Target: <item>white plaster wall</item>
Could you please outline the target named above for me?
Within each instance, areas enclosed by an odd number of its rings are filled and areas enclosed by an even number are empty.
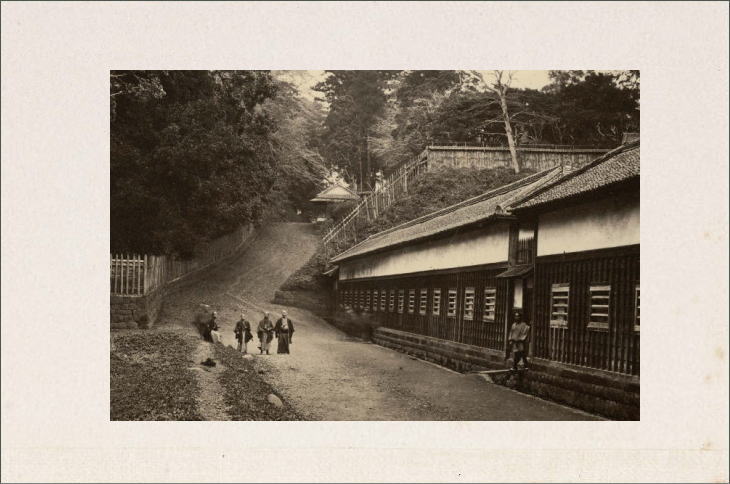
[[[606,198],[576,206],[545,213],[539,216],[537,256],[557,254],[631,245],[640,243],[640,213],[638,193],[635,197]]]
[[[523,288],[522,279],[516,278],[514,279],[513,308],[523,308]]]
[[[508,255],[508,239],[509,225],[503,222],[480,229],[438,240],[425,242],[343,263],[340,266],[340,276],[342,280],[403,274],[425,271],[447,269],[507,261]]]

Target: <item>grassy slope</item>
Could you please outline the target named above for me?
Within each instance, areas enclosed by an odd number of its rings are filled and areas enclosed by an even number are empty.
[[[170,331],[158,331],[140,330],[136,331],[113,332],[111,344],[111,420],[200,420],[196,407],[196,398],[199,390],[194,373],[188,370],[190,356],[200,340],[194,335]]]
[[[418,178],[408,195],[387,209],[378,219],[373,221],[363,228],[358,229],[359,241],[371,235],[470,198],[477,196],[487,191],[510,183],[534,173],[527,170],[515,175],[510,169],[499,168],[483,170],[463,169],[444,169],[426,173]],[[321,274],[327,264],[321,247],[311,260],[291,276],[280,288],[284,291],[318,291],[326,286],[328,279]]]
[[[140,330],[112,332],[111,341],[111,420],[129,421],[134,420],[180,420],[185,421],[202,419],[197,410],[196,400],[200,390],[194,373],[188,368],[198,366],[198,362],[192,362],[192,356],[200,340],[198,336],[188,332],[170,328],[158,330]],[[243,359],[239,353],[231,348],[215,345],[215,360],[226,367],[220,378],[229,414],[233,420],[302,420],[280,394],[279,396],[284,404],[282,408],[275,407],[266,400],[268,394],[277,392],[264,381],[252,361]]]
[[[272,388],[268,383],[264,382],[259,374],[262,369],[257,370],[250,360],[243,359],[240,353],[232,348],[216,344],[215,349],[216,360],[222,362],[226,367],[220,379],[220,383],[224,390],[224,399],[229,408],[229,414],[233,420],[264,420],[268,421],[283,420],[302,420],[281,395]],[[283,408],[275,407],[267,401],[267,396],[272,393],[276,395],[283,401]]]

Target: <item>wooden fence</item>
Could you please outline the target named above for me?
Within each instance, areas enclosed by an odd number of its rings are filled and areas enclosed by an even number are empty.
[[[484,169],[511,166],[509,149],[504,147],[452,146],[428,146],[422,153],[412,160],[402,165],[387,177],[380,189],[363,198],[353,210],[330,229],[323,237],[323,244],[328,258],[341,252],[358,242],[358,229],[375,218],[396,201],[408,193],[409,187],[420,173],[440,167]],[[578,167],[587,163],[609,150],[558,146],[541,147],[528,146],[517,148],[521,166],[526,169],[542,170],[563,164]]]
[[[169,256],[142,255],[136,254],[112,254],[110,264],[111,286],[111,294],[122,296],[141,296],[147,294],[156,289],[212,264],[230,255],[240,248],[252,232],[251,226],[246,225],[241,227],[235,231],[212,241],[192,259],[184,260]]]
[[[335,255],[351,246],[357,239],[358,228],[374,219],[397,200],[407,193],[415,177],[427,170],[427,149],[411,161],[402,165],[387,177],[380,188],[362,199],[358,205],[347,215],[331,228],[323,237],[323,242],[327,256]]]

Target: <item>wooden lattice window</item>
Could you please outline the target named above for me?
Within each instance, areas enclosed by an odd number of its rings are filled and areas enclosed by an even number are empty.
[[[421,289],[420,291],[419,310],[419,314],[424,315],[426,315],[427,311],[427,306],[428,290],[426,289]]]
[[[484,291],[483,312],[482,316],[482,320],[486,322],[494,322],[496,319],[496,287],[485,287]]]
[[[365,290],[365,305],[364,307],[365,311],[370,311],[371,303],[371,291],[369,290]]]
[[[389,311],[394,313],[395,309],[395,291],[393,288],[391,291],[390,289],[389,300]]]
[[[437,316],[440,314],[441,296],[441,288],[439,288],[433,289],[433,291],[432,314]]]
[[[569,291],[569,284],[565,283],[560,283],[551,285],[551,306],[550,327],[559,328],[566,328],[568,324]]]
[[[609,326],[609,308],[611,287],[607,284],[594,284],[589,287],[590,300],[588,328],[596,330],[608,330]]]
[[[405,294],[404,289],[399,289],[398,294],[398,313],[403,313],[404,311],[404,304]]]
[[[474,320],[475,300],[475,291],[474,287],[467,287],[464,291],[464,320]]]
[[[380,293],[380,311],[385,313],[386,309],[386,290],[382,289]]]
[[[634,327],[634,331],[640,332],[640,285],[637,283],[635,287],[635,312]]]
[[[415,311],[415,294],[416,290],[414,289],[409,289],[408,308],[408,313],[413,314]]]
[[[359,290],[359,305],[360,309],[364,309],[365,305],[365,290]]]
[[[448,297],[447,316],[451,317],[455,317],[457,312],[457,290],[452,288],[448,290]]]

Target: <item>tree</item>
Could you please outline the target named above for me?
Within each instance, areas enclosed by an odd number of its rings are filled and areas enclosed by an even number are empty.
[[[276,87],[267,71],[114,71],[112,75],[111,109],[115,112],[111,124],[111,241],[113,250],[173,254],[189,256],[212,239],[229,232],[246,222],[256,223],[261,219],[275,177],[276,159],[272,144],[272,121],[262,108],[263,102],[276,94]]]
[[[381,167],[396,166],[411,159],[422,151],[430,143],[434,141],[433,126],[442,103],[454,92],[474,92],[479,78],[467,71],[402,71],[392,82],[392,92],[384,111],[374,126],[371,140],[372,152],[379,156]]]
[[[385,108],[390,81],[397,75],[397,71],[327,71],[327,78],[315,86],[315,90],[324,94],[325,99],[330,106],[325,122],[325,131],[323,135],[323,153],[328,163],[349,173],[356,173],[357,186],[363,187],[375,171],[369,157],[368,140],[373,126]]]
[[[283,213],[307,206],[308,201],[322,188],[322,182],[328,174],[324,159],[319,152],[325,114],[320,104],[303,98],[291,83],[276,80],[277,92],[275,96],[266,100],[263,105],[263,110],[272,121],[274,128],[271,137],[277,161],[276,171],[277,175],[272,189],[270,206]],[[282,204],[282,196],[287,200]]]
[[[499,103],[500,109],[511,157],[511,161],[512,167],[515,173],[519,173],[520,168],[515,145],[513,131],[508,106],[507,97],[513,77],[512,71],[508,71],[505,77],[505,72],[500,70],[493,71],[494,79],[492,84],[486,84],[487,91],[495,95]]]
[[[550,76],[552,80],[551,84],[542,89],[554,97],[555,104],[554,109],[559,116],[559,135],[561,143],[586,144],[596,146],[616,146],[621,140],[624,131],[639,131],[639,102],[640,80],[638,71],[613,71],[607,72],[585,71],[551,71]]]

